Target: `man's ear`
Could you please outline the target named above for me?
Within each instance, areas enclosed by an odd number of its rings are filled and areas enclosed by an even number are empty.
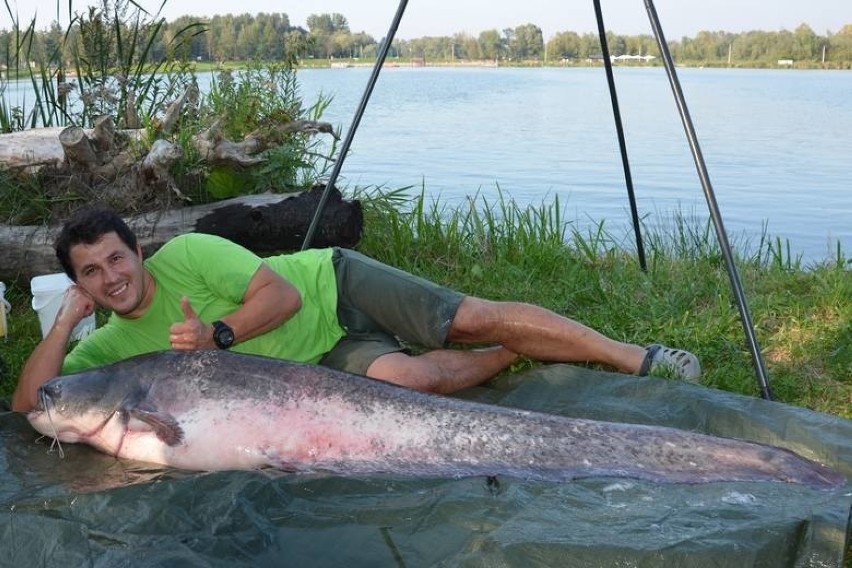
[[[136,247],[136,251],[137,255],[140,259],[141,261],[143,258],[143,253],[141,245],[137,241]]]

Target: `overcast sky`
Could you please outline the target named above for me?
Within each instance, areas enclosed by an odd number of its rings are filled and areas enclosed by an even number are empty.
[[[408,3],[396,37],[405,39],[426,36],[448,36],[463,31],[475,36],[484,30],[505,28],[530,23],[540,26],[546,40],[559,31],[597,32],[592,0],[520,0],[516,2],[501,0],[413,0]],[[739,32],[753,30],[776,31],[784,29],[791,31],[804,22],[818,34],[835,33],[845,24],[852,24],[852,0],[659,0],[653,3],[660,19],[665,36],[670,39],[696,35],[701,30]],[[400,4],[397,0],[300,0],[296,1],[246,0],[166,0],[162,14],[168,21],[182,15],[208,16],[226,14],[286,13],[292,24],[304,26],[309,14],[340,13],[346,17],[353,32],[365,31],[378,40],[385,35]],[[652,34],[644,0],[600,0],[606,28],[622,35]],[[57,18],[57,0],[7,0],[10,7],[17,11],[19,22],[28,24],[36,11],[39,30]],[[137,0],[141,6],[154,13],[161,5],[161,1]],[[0,7],[0,28],[9,29],[12,23],[4,7]],[[82,12],[93,2],[70,0],[74,11]],[[62,15],[59,23],[67,22],[68,0],[60,0]]]

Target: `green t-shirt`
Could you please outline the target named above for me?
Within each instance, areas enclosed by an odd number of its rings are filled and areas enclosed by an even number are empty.
[[[142,354],[170,349],[169,329],[172,324],[184,320],[180,302],[182,296],[187,296],[194,311],[202,321],[209,323],[237,310],[251,279],[263,262],[297,288],[302,298],[302,308],[284,324],[259,336],[233,345],[234,351],[316,364],[345,334],[337,319],[337,289],[331,249],[316,249],[262,259],[250,251],[223,238],[193,232],[172,239],[146,261],[145,266],[156,282],[156,290],[150,306],[140,318],[130,319],[112,314],[107,323],[82,340],[65,358],[61,373],[66,374],[114,362]]]

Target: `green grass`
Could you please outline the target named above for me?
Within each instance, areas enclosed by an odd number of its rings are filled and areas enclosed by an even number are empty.
[[[600,225],[593,231],[579,232],[561,218],[559,201],[522,208],[501,194],[494,203],[474,196],[465,207],[449,209],[420,195],[405,204],[397,191],[395,204],[388,206],[388,196],[377,191],[360,195],[367,200],[363,253],[471,294],[495,299],[524,301],[542,305],[591,326],[616,339],[642,344],[658,341],[690,349],[700,356],[705,371],[701,382],[706,386],[759,397],[760,391],[729,280],[714,234],[706,225],[696,225],[676,213],[665,233],[644,230],[648,270],[642,272],[635,254],[624,250]],[[778,240],[762,239],[748,255],[739,255],[738,268],[775,400],[852,419],[852,265],[839,250],[836,258],[809,267],[783,253]]]
[[[494,202],[472,196],[465,205],[453,209],[419,194],[410,199],[404,191],[386,192],[373,189],[354,192],[365,204],[365,234],[359,249],[375,258],[474,295],[501,300],[517,300],[539,304],[591,326],[616,339],[642,344],[659,342],[685,347],[699,354],[705,371],[701,381],[706,386],[758,397],[760,392],[726,271],[711,231],[676,214],[664,232],[645,231],[648,271],[643,273],[634,254],[625,250],[600,226],[582,234],[561,218],[559,201],[521,208],[501,193]],[[779,240],[762,239],[751,253],[738,259],[739,271],[776,400],[852,419],[852,265],[839,250],[836,258],[808,268],[782,252]],[[10,338],[0,342],[0,396],[9,396],[25,359],[41,337],[27,291],[13,285],[6,295],[14,306],[9,318]],[[515,370],[536,364],[523,361]]]

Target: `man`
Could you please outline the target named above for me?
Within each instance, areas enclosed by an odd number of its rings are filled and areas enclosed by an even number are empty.
[[[462,294],[388,266],[353,251],[342,249],[318,249],[263,259],[232,242],[211,235],[189,234],[174,238],[145,261],[135,235],[113,211],[95,207],[81,210],[66,223],[56,241],[56,252],[63,269],[76,284],[68,289],[51,330],[26,361],[12,399],[13,410],[27,411],[35,407],[38,387],[50,378],[159,350],[231,349],[235,351],[325,365],[427,391],[448,393],[485,382],[510,365],[519,355],[547,362],[597,362],[640,376],[670,368],[680,378],[695,380],[700,374],[699,362],[693,354],[655,344],[647,348],[615,341],[575,321],[530,304],[491,301]],[[113,312],[109,320],[66,354],[70,335],[76,324],[98,306]],[[445,349],[448,342],[496,345],[470,351]],[[431,349],[419,355],[408,354],[398,340]]]

